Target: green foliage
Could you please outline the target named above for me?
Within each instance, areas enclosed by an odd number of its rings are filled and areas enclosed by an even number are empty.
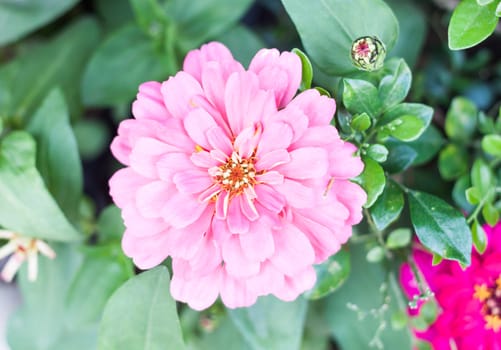
[[[372,117],[376,116],[381,112],[382,106],[381,101],[379,97],[377,88],[369,82],[363,80],[351,79],[344,79],[343,102],[347,109],[354,113],[365,113]]]
[[[177,315],[175,303],[168,293],[170,283],[168,270],[161,266],[146,272],[142,273],[128,281],[113,294],[105,307],[99,330],[98,349],[102,350],[113,349],[143,349],[147,350],[164,349],[167,344],[174,349],[181,350],[185,348]]]
[[[383,191],[385,186],[386,180],[383,169],[378,163],[371,158],[366,157],[363,159],[365,167],[363,171],[354,181],[358,183],[363,187],[367,194],[367,201],[363,207],[370,208],[381,194]]]
[[[302,69],[302,79],[300,87],[301,92],[302,91],[310,88],[313,76],[313,70],[312,65],[305,53],[300,50],[296,48],[291,51],[294,53],[301,59]]]
[[[314,62],[326,73],[332,75],[345,75],[356,70],[350,59],[350,54],[353,41],[364,36],[375,36],[379,38],[389,51],[394,45],[398,36],[398,23],[390,8],[381,0],[357,0],[348,2],[339,0],[328,0],[309,2],[298,0],[281,0],[295,25],[306,50]],[[318,35],[319,31],[323,35]]]
[[[477,115],[478,111],[476,107],[472,102],[465,98],[457,97],[452,102],[446,116],[445,130],[448,137],[453,140],[460,142],[465,142],[471,139],[477,124]]]
[[[381,231],[387,227],[399,217],[404,207],[404,200],[403,193],[399,186],[393,181],[388,181],[381,195],[370,209],[370,214],[376,228]]]

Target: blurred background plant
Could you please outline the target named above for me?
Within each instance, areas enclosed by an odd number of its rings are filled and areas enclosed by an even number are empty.
[[[401,263],[407,261],[414,232],[439,262],[444,257],[468,266],[472,244],[481,253],[487,244],[480,224],[499,221],[501,169],[501,81],[499,1],[475,1],[359,0],[348,2],[333,0],[307,2],[296,0],[121,0],[5,0],[0,2],[0,226],[48,242],[58,255],[54,262],[41,257],[37,282],[29,282],[25,266],[15,282],[22,296],[22,305],[10,318],[6,336],[11,349],[143,349],[145,340],[161,349],[168,343],[176,349],[354,349],[409,349],[415,343],[407,326],[426,327],[437,315],[436,305],[416,319],[407,317],[408,303],[398,285],[396,273]],[[350,244],[317,268],[318,285],[293,303],[284,303],[267,296],[248,309],[227,310],[220,304],[200,313],[170,300],[168,270],[160,267],[134,277],[137,272],[121,251],[120,240],[124,229],[118,209],[110,204],[107,180],[119,166],[107,149],[119,121],[131,116],[130,108],[140,82],[165,79],[179,70],[185,53],[210,40],[222,41],[244,65],[261,47],[296,48],[303,61],[303,89],[313,86],[337,99],[336,124],[343,138],[357,145],[365,164],[364,173],[355,180],[368,192],[364,222],[358,226]],[[381,70],[359,71],[350,60],[351,42],[363,36],[377,37],[386,47],[387,57]],[[424,287],[411,303],[433,297]]]

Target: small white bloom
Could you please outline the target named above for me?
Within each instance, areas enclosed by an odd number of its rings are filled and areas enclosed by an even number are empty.
[[[36,281],[38,270],[38,253],[40,253],[51,259],[55,258],[56,254],[48,244],[41,240],[20,235],[11,231],[5,230],[0,230],[0,239],[7,239],[9,242],[0,248],[0,259],[11,255],[1,272],[0,277],[7,282],[13,281],[12,280],[24,261],[28,261],[28,279],[31,281]]]

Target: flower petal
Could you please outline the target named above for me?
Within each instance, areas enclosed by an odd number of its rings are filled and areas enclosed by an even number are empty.
[[[161,157],[163,155],[171,151],[176,151],[172,147],[162,142],[152,138],[141,138],[136,143],[130,155],[130,166],[138,173],[143,176],[150,178],[157,178],[158,174],[156,164]]]
[[[293,99],[289,105],[300,109],[308,117],[309,121],[308,126],[316,126],[329,125],[333,117],[336,110],[336,104],[335,100],[326,96],[322,95],[315,89],[309,89],[302,92]]]
[[[289,153],[291,160],[283,165],[279,165],[276,170],[277,170],[289,178],[298,179],[319,178],[325,175],[327,172],[329,164],[327,152],[323,148],[313,147],[305,147],[294,150]]]
[[[173,178],[173,181],[180,192],[193,194],[195,193],[199,193],[207,189],[213,185],[213,181],[209,175],[206,171],[198,170],[189,170],[177,173]]]
[[[284,196],[278,192],[272,187],[264,184],[255,187],[255,191],[257,195],[257,199],[261,205],[275,213],[279,213],[282,210],[286,203]]]
[[[238,236],[243,236],[241,235],[233,235],[225,241],[222,247],[222,256],[225,263],[225,268],[228,273],[229,274],[236,278],[243,278],[248,277],[254,275],[259,272],[260,266],[260,261],[248,259],[242,250]]]
[[[208,204],[205,202],[200,202],[191,195],[182,193],[176,193],[168,199],[162,211],[162,216],[166,222],[177,228],[185,227],[197,220],[203,212]]]
[[[117,171],[109,180],[110,194],[114,202],[118,207],[122,208],[128,204],[135,201],[136,190],[148,182],[148,179],[145,178],[136,173],[132,168],[126,167],[128,168],[123,168]]]
[[[228,209],[227,220],[228,228],[230,232],[236,234],[240,234],[248,232],[250,224],[248,219],[242,211],[241,207],[240,202],[237,198],[232,198],[234,199],[230,199]]]
[[[154,81],[150,81],[144,83],[139,86],[139,91],[137,95],[137,99],[132,103],[132,113],[136,119],[152,119],[162,121],[172,117],[165,107],[162,94],[161,93],[161,83]]]
[[[300,183],[300,182],[288,179],[285,179],[282,184],[276,185],[272,187],[285,197],[287,204],[295,208],[310,208],[315,206],[316,201],[316,197],[314,191],[310,188]]]
[[[241,249],[246,258],[253,261],[257,261],[261,262],[270,257],[271,257],[274,252],[275,247],[274,246],[273,233],[270,224],[262,220],[252,223],[249,232],[238,236],[240,243]]]
[[[172,186],[162,181],[153,181],[139,188],[136,193],[136,202],[138,210],[141,215],[146,218],[156,218],[161,217],[161,212],[163,207],[165,203],[172,194],[173,190]]]
[[[162,85],[161,90],[166,108],[174,118],[183,119],[188,115],[191,110],[197,107],[193,100],[195,96],[203,94],[203,91],[198,81],[186,72],[180,71],[175,76],[171,77],[165,82]]]
[[[206,136],[206,132],[210,129],[216,127],[217,125],[212,116],[202,109],[200,108],[196,108],[187,115],[184,120],[184,125],[185,129],[188,134],[197,145],[201,146],[206,149],[210,149],[211,147],[208,141]]]
[[[288,151],[284,149],[277,149],[264,154],[259,158],[255,164],[255,166],[258,171],[265,170],[269,170],[274,168],[280,165],[285,164],[291,161],[291,157]]]

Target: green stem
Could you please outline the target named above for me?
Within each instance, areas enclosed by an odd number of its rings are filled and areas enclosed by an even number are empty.
[[[481,200],[475,209],[470,215],[467,219],[467,223],[470,224],[476,219],[479,213],[491,195],[492,194],[495,192],[497,192],[497,188],[491,188],[485,195]]]

